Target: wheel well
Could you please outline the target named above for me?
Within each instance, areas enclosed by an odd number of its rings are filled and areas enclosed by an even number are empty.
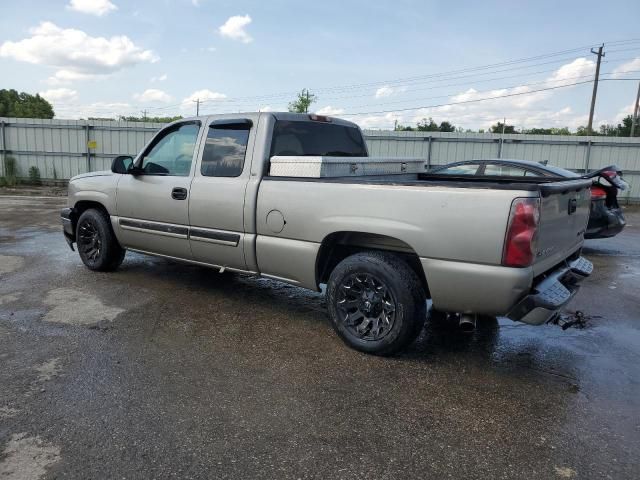
[[[91,208],[102,210],[108,214],[107,209],[103,205],[98,202],[94,201],[83,200],[77,202],[74,206],[73,213],[71,218],[74,232],[79,218],[82,214],[82,213]]]
[[[430,297],[428,285],[422,265],[416,252],[406,243],[398,239],[389,236],[364,232],[356,232],[344,231],[330,234],[322,242],[316,261],[316,280],[318,284],[327,282],[332,271],[342,260],[356,253],[373,250],[390,252],[404,260],[416,274],[427,297]]]

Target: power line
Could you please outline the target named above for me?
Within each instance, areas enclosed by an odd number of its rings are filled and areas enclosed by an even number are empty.
[[[594,80],[586,80],[588,81],[577,82],[565,85],[550,87],[524,92],[520,92],[477,99],[466,100],[457,102],[453,102],[400,109],[376,111],[349,113],[344,113],[340,115],[344,116],[365,115],[379,114],[418,110],[430,108],[434,108],[480,102],[510,97],[534,94],[540,92],[554,90],[584,84],[592,83]]]

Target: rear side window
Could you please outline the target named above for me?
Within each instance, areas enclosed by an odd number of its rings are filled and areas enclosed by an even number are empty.
[[[240,175],[243,170],[247,146],[250,129],[250,125],[244,124],[225,124],[223,125],[211,125],[208,132],[203,154],[201,166],[201,173],[203,176],[226,177],[236,177]]]
[[[484,174],[488,176],[501,176],[514,177],[533,176],[535,177],[540,175],[533,171],[524,169],[517,166],[508,165],[500,164],[488,164],[485,166],[485,170]]]
[[[439,175],[443,174],[446,175],[475,175],[478,170],[479,164],[462,164],[460,165],[455,165],[439,170],[434,171],[433,173]]]
[[[362,157],[367,156],[365,144],[359,128],[329,123],[308,121],[279,121],[275,124],[271,148],[271,156],[333,156]]]

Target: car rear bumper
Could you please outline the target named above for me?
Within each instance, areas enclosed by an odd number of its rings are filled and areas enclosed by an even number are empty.
[[[575,295],[579,288],[579,283],[591,274],[593,270],[593,264],[582,256],[572,261],[566,263],[546,274],[537,282],[533,286],[530,292],[511,309],[507,315],[510,319],[536,325],[542,324],[552,319]]]
[[[614,208],[610,209],[603,205],[592,208],[589,220],[585,234],[585,239],[603,238],[607,238],[615,236],[623,230],[626,224],[624,216],[620,208]]]

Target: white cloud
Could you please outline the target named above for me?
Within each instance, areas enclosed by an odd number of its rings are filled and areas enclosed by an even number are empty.
[[[195,102],[199,99],[201,103],[204,102],[205,104],[214,101],[224,100],[227,96],[224,94],[206,89],[202,89],[194,92],[189,96],[184,99],[181,104],[181,108],[184,110],[195,110],[196,105]]]
[[[604,123],[609,123],[616,124],[621,123],[624,118],[630,115],[633,115],[634,109],[634,103],[636,102],[633,102],[629,104],[620,109],[614,118],[613,121],[609,122],[601,122]]]
[[[261,112],[268,112],[273,111],[273,109],[270,105],[266,105],[266,106],[259,107],[258,111]]]
[[[613,71],[613,78],[619,78],[623,76],[628,72],[635,72],[640,71],[640,57],[638,57],[617,67]]]
[[[102,16],[112,11],[117,10],[117,6],[112,3],[108,0],[70,0],[70,2],[67,6],[68,9],[91,15]]]
[[[172,97],[164,91],[157,89],[146,89],[143,93],[134,95],[134,99],[138,101],[143,103],[160,102],[164,102],[166,103],[171,101]]]
[[[382,98],[387,97],[401,93],[407,90],[407,86],[395,87],[388,86],[384,86],[377,89],[375,93],[375,98]]]
[[[166,80],[167,80],[168,76],[166,73],[159,76],[150,77],[152,78],[150,80],[152,83],[157,82],[162,82]]]
[[[77,100],[78,96],[78,91],[67,88],[58,88],[56,89],[50,89],[45,91],[39,92],[40,96],[53,103],[69,101],[73,101]]]
[[[104,37],[93,37],[80,30],[74,29],[63,29],[50,22],[44,22],[29,31],[32,36],[16,42],[6,41],[0,45],[0,57],[10,58],[27,63],[50,66],[58,69],[49,82],[53,84],[87,79],[107,75],[136,64],[157,61],[158,57],[150,50],[145,50],[134,44],[127,36],[115,36],[108,39]]]
[[[56,118],[65,119],[76,119],[94,117],[118,119],[119,116],[140,115],[140,112],[136,110],[133,106],[128,103],[122,102],[97,102],[86,105],[72,106],[55,106]]]
[[[588,60],[585,58],[577,58],[576,60],[562,66],[553,73],[547,80],[548,86],[556,86],[569,84],[584,80],[576,77],[580,77],[594,74],[596,66],[596,63],[592,60]]]
[[[245,31],[245,27],[253,21],[248,14],[243,16],[238,15],[230,17],[218,30],[221,36],[240,41],[244,43],[249,43],[254,39]]]
[[[330,106],[326,106],[314,112],[319,115],[321,115],[334,116],[343,114],[345,110],[342,108],[334,107]]]

